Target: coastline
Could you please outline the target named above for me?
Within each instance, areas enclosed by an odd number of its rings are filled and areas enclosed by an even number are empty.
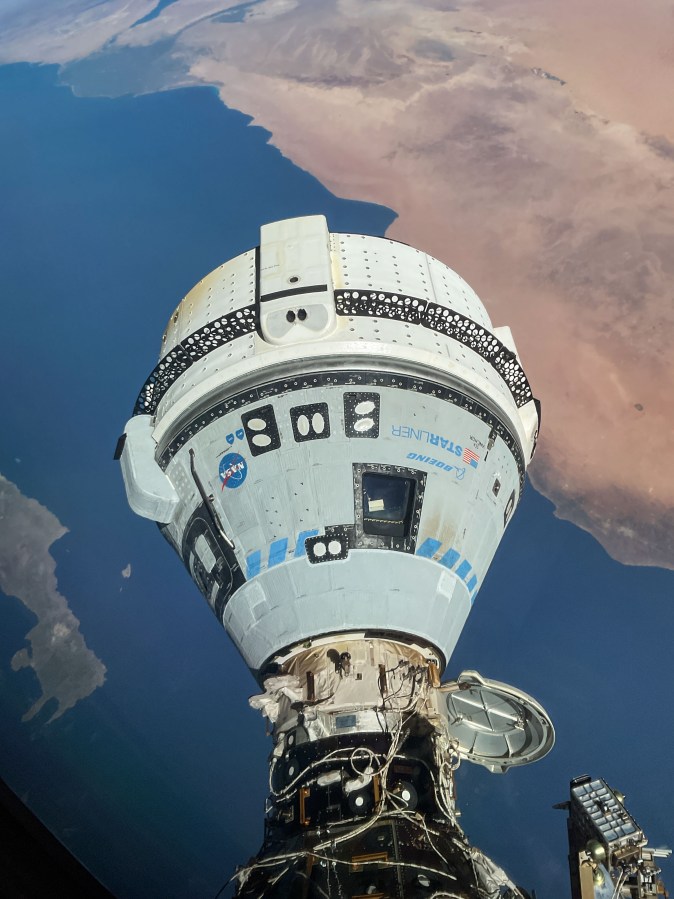
[[[667,299],[670,279],[665,260],[674,244],[674,220],[662,204],[661,191],[672,187],[672,166],[629,129],[603,122],[598,115],[576,109],[566,93],[551,97],[550,122],[561,117],[569,129],[567,146],[556,152],[540,140],[529,172],[523,172],[516,154],[509,155],[498,142],[503,123],[493,119],[481,123],[487,158],[476,163],[450,135],[443,135],[448,158],[460,159],[455,183],[432,151],[434,136],[422,146],[401,148],[391,133],[395,126],[353,87],[328,91],[310,85],[273,87],[271,78],[250,74],[242,88],[226,67],[197,64],[193,71],[205,80],[224,82],[220,92],[222,103],[244,110],[272,133],[271,142],[294,163],[309,171],[337,195],[384,204],[399,213],[387,235],[419,246],[455,268],[483,298],[495,322],[510,324],[526,369],[544,408],[541,444],[530,474],[535,487],[554,502],[559,516],[590,532],[613,557],[627,564],[674,568],[674,543],[671,526],[674,492],[665,462],[674,449],[665,386],[674,376],[666,348],[674,326]],[[480,196],[474,169],[488,173],[502,161],[509,182]],[[365,119],[375,119],[370,130],[382,136],[380,147],[358,139]],[[545,195],[558,163],[562,184]],[[557,85],[537,84],[529,89],[536,98]],[[339,140],[335,128],[306,125],[340,121]],[[539,182],[532,185],[530,173],[537,168],[544,170]],[[591,201],[593,181],[607,184]],[[630,197],[631,208],[614,202],[622,193]],[[652,221],[658,234],[656,244],[648,245]],[[577,169],[561,157],[576,154]],[[512,184],[526,182],[518,199]],[[359,110],[347,122],[345,109]],[[623,261],[623,268],[613,272],[614,260]],[[637,450],[638,464],[626,463]],[[452,221],[443,212],[455,209]]]
[[[591,19],[610,39],[589,50],[584,4],[554,2],[543,10],[532,0],[482,0],[461,8],[429,0],[413,8],[403,0],[364,7],[353,0],[339,0],[319,10],[305,0],[264,0],[240,21],[218,24],[219,9],[238,5],[200,0],[199,5],[171,4],[162,15],[130,29],[146,6],[111,4],[84,36],[38,40],[29,28],[13,52],[59,62],[63,81],[78,66],[83,77],[124,58],[145,82],[140,93],[195,85],[215,87],[224,106],[240,112],[269,134],[268,142],[337,196],[377,203],[398,213],[387,234],[420,247],[455,268],[484,300],[495,323],[511,325],[525,369],[543,406],[542,442],[530,473],[535,487],[554,501],[559,514],[591,532],[613,557],[627,563],[674,567],[674,487],[666,462],[674,453],[668,385],[674,378],[674,313],[669,299],[674,279],[674,214],[670,200],[674,186],[674,118],[664,89],[657,89],[674,62],[663,35],[668,10],[657,0],[636,11],[622,0],[620,18],[609,0],[597,0]]]

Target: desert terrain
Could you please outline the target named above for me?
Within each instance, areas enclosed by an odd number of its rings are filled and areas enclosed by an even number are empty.
[[[624,563],[674,567],[674,411],[671,395],[674,382],[674,107],[674,15],[670,2],[647,0],[638,5],[622,0],[548,0],[480,0],[454,3],[435,0],[259,0],[250,3],[176,2],[142,24],[154,3],[111,3],[91,7],[75,0],[58,9],[37,3],[0,13],[0,61],[59,62],[67,82],[69,64],[162,46],[152,61],[154,86],[165,66],[168,86],[199,83],[217,86],[223,103],[253,116],[283,153],[339,195],[384,204],[399,214],[388,234],[434,254],[464,276],[483,299],[495,325],[510,324],[532,387],[543,404],[543,428],[531,474],[534,485],[553,501],[558,514],[591,532],[613,556]]]

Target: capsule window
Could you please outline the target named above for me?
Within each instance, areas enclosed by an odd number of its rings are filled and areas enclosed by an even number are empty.
[[[363,507],[363,530],[365,534],[385,536],[406,537],[410,533],[415,487],[414,479],[397,476],[365,472],[362,479]]]

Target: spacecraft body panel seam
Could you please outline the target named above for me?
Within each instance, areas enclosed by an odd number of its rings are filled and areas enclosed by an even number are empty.
[[[324,363],[329,370],[320,370],[320,359],[308,361],[316,371],[314,375],[299,376],[290,372],[286,377],[269,381],[262,387],[253,386],[242,392],[221,398],[219,381],[208,382],[201,393],[201,399],[197,406],[199,413],[188,418],[188,414],[194,409],[194,404],[185,403],[155,424],[154,437],[159,446],[158,457],[160,464],[165,467],[173,453],[172,447],[186,433],[191,436],[231,409],[253,404],[265,396],[307,389],[317,386],[326,387],[340,383],[350,384],[355,388],[383,384],[399,390],[438,396],[455,405],[461,405],[483,420],[492,418],[495,431],[506,440],[517,461],[523,479],[526,459],[521,447],[532,445],[526,434],[513,425],[521,422],[508,416],[488,396],[475,391],[473,396],[455,389],[462,384],[458,377],[444,376],[445,382],[454,383],[455,387],[407,373],[415,369],[411,358],[405,367],[406,373],[401,373],[402,363],[397,364],[398,376],[383,368],[385,363],[391,364],[391,358],[381,355],[382,366],[380,372],[375,369],[330,370],[331,355],[326,358]],[[436,378],[442,373],[435,371]]]
[[[424,347],[411,348],[372,341],[346,341],[340,346],[327,339],[322,343],[289,348],[277,349],[272,353],[252,355],[251,344],[241,344],[242,356],[239,360],[228,361],[233,355],[230,345],[220,349],[194,370],[188,369],[165,393],[156,411],[158,441],[194,404],[204,402],[208,397],[231,393],[233,386],[246,379],[253,385],[261,372],[267,375],[275,367],[288,376],[304,371],[312,358],[319,369],[331,358],[339,359],[342,366],[350,363],[355,369],[367,362],[370,370],[377,365],[383,371],[418,372],[420,376],[448,384],[469,384],[476,397],[492,403],[517,433],[521,444],[530,456],[533,436],[537,423],[534,403],[518,408],[510,396],[502,391],[494,373],[486,366],[482,371],[462,360],[441,356]]]
[[[409,424],[404,423],[404,415],[410,414],[409,401],[399,390],[345,391],[342,386],[303,388],[300,406],[293,392],[278,397],[273,408],[275,449],[249,457],[256,435],[242,426],[248,415],[272,414],[269,403],[253,404],[253,412],[218,417],[189,440],[166,467],[171,478],[175,467],[182,472],[183,508],[171,526],[179,535],[199,496],[184,475],[186,465],[179,460],[189,448],[194,452],[201,478],[228,533],[237,534],[236,553],[238,563],[248,579],[287,562],[306,549],[299,536],[348,530],[344,562],[350,564],[350,551],[369,546],[383,551],[397,548],[383,538],[367,537],[355,518],[365,471],[420,472],[426,488],[412,542],[402,541],[399,550],[435,560],[438,568],[456,569],[473,600],[519,492],[519,473],[509,448],[498,438],[488,450],[490,425],[432,395],[417,395]],[[346,436],[345,404],[350,396],[378,406],[378,436],[357,440]],[[311,440],[302,441],[292,412],[322,407],[326,427]],[[245,477],[228,467],[232,459],[245,465]],[[470,526],[478,514],[483,524],[478,530]],[[307,569],[306,584],[311,585],[315,570]],[[322,520],[310,511],[320,507]],[[338,619],[330,630],[344,626]]]
[[[339,308],[340,318],[351,311],[354,316],[337,322],[331,333],[322,335],[323,343],[316,348],[321,355],[328,353],[330,344],[343,353],[352,352],[357,355],[382,354],[382,349],[359,342],[366,341],[370,344],[381,343],[387,353],[405,358],[411,355],[418,360],[423,350],[428,353],[426,362],[430,370],[450,368],[467,369],[488,387],[482,391],[493,395],[499,404],[514,405],[511,417],[529,419],[530,415],[519,415],[518,411],[532,403],[530,391],[503,389],[504,384],[510,388],[501,369],[510,365],[508,358],[496,369],[478,347],[459,342],[455,338],[465,330],[465,321],[444,323],[453,333],[444,334],[426,327],[411,333],[401,330],[399,322],[386,315],[381,319],[359,304],[357,308],[345,311]],[[198,332],[191,334],[163,358],[149,377],[136,403],[135,414],[156,414],[160,419],[187,393],[199,386],[204,387],[204,377],[219,373],[223,385],[242,376],[232,367],[246,359],[258,361],[249,365],[253,369],[273,364],[273,359],[257,360],[260,355],[274,355],[274,347],[255,337],[255,310],[253,306],[245,306],[214,320]],[[301,343],[315,343],[316,335],[311,334],[301,342],[291,343],[296,351],[280,357],[281,361],[293,358],[305,358],[308,348]],[[412,354],[402,352],[404,345],[414,348]]]
[[[483,347],[493,353],[494,331],[479,299],[457,275],[437,260],[385,239],[339,235],[340,247],[333,246],[332,265],[323,222],[311,220],[313,235],[304,257],[321,252],[323,260],[320,266],[297,262],[302,242],[270,231],[271,243],[260,248],[260,279],[268,285],[259,289],[266,296],[292,291],[293,287],[270,294],[263,291],[297,280],[299,290],[309,290],[302,282],[321,283],[327,294],[332,294],[332,269],[343,299],[345,289],[357,286],[375,289],[368,294],[348,293],[352,304],[356,296],[362,313],[375,318],[358,322],[358,328],[349,327],[349,332],[358,331],[358,338],[397,344],[403,336],[409,345],[466,364],[492,384],[498,395],[513,389],[492,364],[485,363]],[[204,371],[230,365],[226,359],[240,359],[270,351],[269,342],[253,338],[255,323],[251,316],[252,304],[256,298],[255,253],[251,251],[214,271],[189,293],[173,315],[164,338],[164,349],[171,352],[163,357],[138,400],[137,411],[156,411],[164,391],[180,392],[202,378]],[[376,306],[386,286],[400,291],[405,277],[411,280],[405,294],[422,296],[412,301],[414,305],[434,302],[464,318],[464,325],[449,336],[423,328],[413,328],[413,333],[401,334],[400,323],[409,331],[411,324],[422,322],[418,309],[410,311],[409,302],[393,294],[399,306],[385,311],[384,320],[376,319]],[[319,328],[321,338],[343,343],[347,321],[341,321],[339,327]],[[293,319],[294,333],[305,332],[294,344],[312,337],[307,321]],[[290,276],[286,265],[283,277],[278,275],[279,265],[290,252],[296,274]],[[513,365],[520,365],[508,330],[508,346]],[[246,277],[235,280],[236,269],[246,268]],[[176,400],[164,396],[164,411]],[[410,263],[396,261],[401,254],[414,260]],[[223,324],[227,340],[224,346],[217,346],[223,339]],[[216,355],[203,366],[208,353]],[[395,275],[395,283],[389,278],[391,270]],[[377,284],[378,271],[384,280]],[[200,330],[188,330],[195,323]],[[230,331],[233,323],[240,331]],[[237,289],[241,300],[235,302]],[[447,321],[441,323],[447,332]],[[518,398],[517,405],[526,405]],[[401,321],[389,320],[402,316]]]
[[[214,320],[173,348],[158,364],[149,377],[137,401],[135,414],[157,414],[160,419],[184,394],[203,382],[203,374],[222,371],[223,384],[239,376],[229,370],[238,362],[265,354],[272,355],[275,347],[255,337],[255,307],[247,305]],[[403,345],[414,348],[415,354],[427,350],[429,367],[443,369],[445,365],[467,367],[490,387],[488,391],[507,403],[508,397],[503,390],[504,380],[502,373],[487,360],[477,347],[455,340],[465,329],[450,322],[453,333],[444,334],[426,327],[413,333],[401,330],[400,323],[389,314],[380,319],[360,303],[352,310],[337,307],[340,317],[331,333],[322,335],[323,342],[339,344],[351,343],[350,347],[338,347],[345,352],[349,350],[361,355],[381,350],[358,343],[366,340],[370,343],[382,343],[390,353],[400,353]],[[532,400],[519,392],[513,403],[516,409],[520,409]],[[295,356],[304,357],[306,348],[299,341],[291,345],[298,347]],[[317,335],[313,334],[301,341],[313,343]],[[273,360],[267,359],[263,363],[270,366]],[[350,311],[359,318],[348,317]],[[515,398],[512,389],[506,393]],[[357,319],[358,327],[353,326]]]
[[[256,250],[250,250],[221,265],[207,275],[193,287],[178,305],[171,316],[162,339],[161,354],[162,358],[179,344],[221,316],[234,313],[244,308],[256,305]]]
[[[304,559],[294,560],[261,573],[241,587],[224,608],[223,624],[250,668],[257,672],[283,647],[294,641],[303,641],[328,633],[338,633],[350,630],[382,630],[382,622],[386,622],[384,629],[394,633],[405,633],[436,647],[444,659],[450,657],[471,608],[470,590],[459,575],[430,560],[417,559],[415,566],[409,566],[400,554],[390,554],[386,563],[390,570],[384,588],[373,564],[374,550],[359,549],[351,552],[348,561],[313,567],[310,581],[306,571],[310,564]],[[339,566],[337,583],[335,566]]]

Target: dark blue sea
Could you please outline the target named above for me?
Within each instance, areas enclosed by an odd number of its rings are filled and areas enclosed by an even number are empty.
[[[246,705],[255,683],[157,529],[129,512],[113,450],[145,377],[154,365],[167,317],[191,286],[221,262],[257,244],[261,223],[291,216],[325,212],[332,230],[383,234],[396,216],[390,209],[338,199],[269,144],[269,134],[222,105],[213,89],[192,88],[119,99],[77,98],[61,85],[56,68],[19,65],[0,68],[0,283],[5,325],[0,332],[0,472],[54,513],[70,531],[52,547],[59,589],[78,618],[87,643],[109,669],[105,685],[50,725],[51,706],[25,725],[20,718],[40,693],[32,670],[12,671],[9,663],[35,619],[16,598],[0,598],[0,775],[115,894],[121,897],[210,897],[261,841],[268,746],[262,719]],[[567,896],[565,815],[550,806],[566,798],[569,778],[588,771],[622,788],[635,815],[656,843],[671,839],[674,722],[672,717],[674,576],[670,571],[624,567],[611,560],[590,536],[553,516],[552,505],[529,488],[471,614],[449,673],[469,667],[521,687],[544,703],[557,726],[558,746],[544,762],[502,777],[462,765],[458,786],[466,832],[540,899]],[[131,578],[120,575],[131,562]]]

